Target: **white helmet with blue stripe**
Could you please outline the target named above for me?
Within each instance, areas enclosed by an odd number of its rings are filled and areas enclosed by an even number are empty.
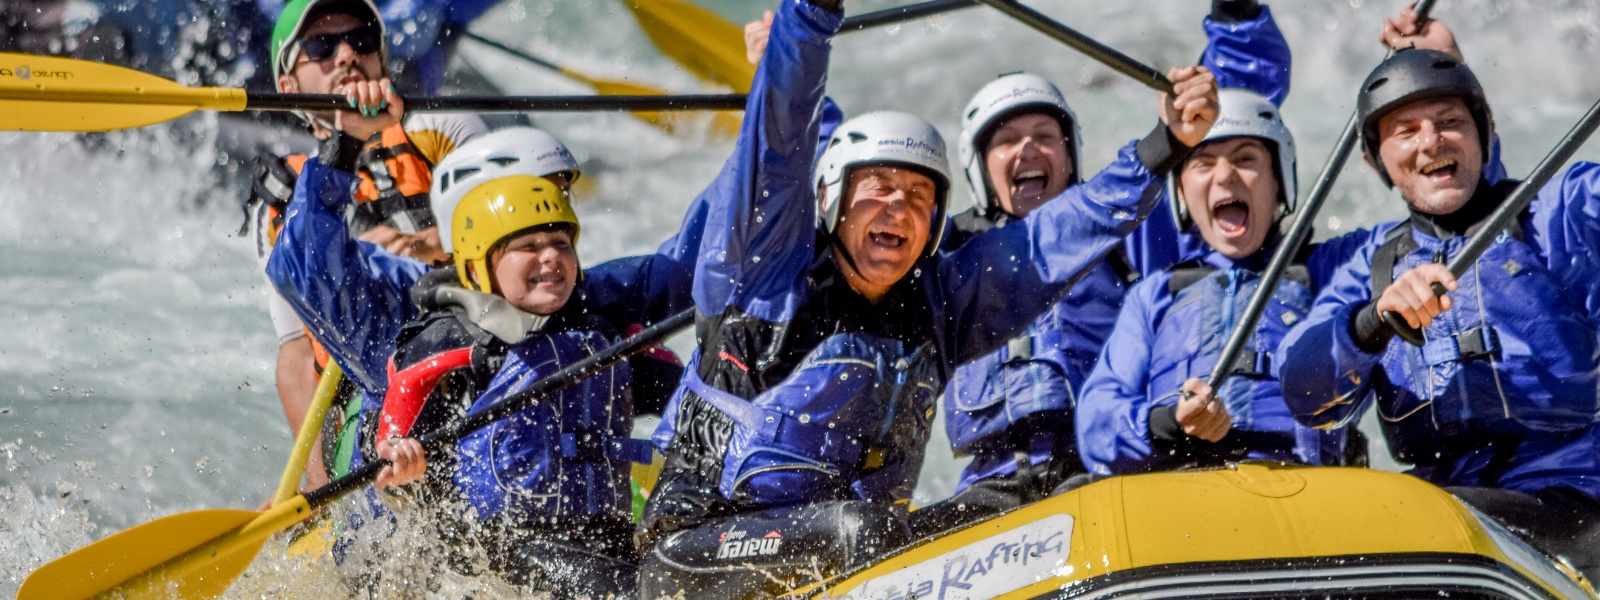
[[[924,256],[936,253],[943,236],[948,209],[949,173],[946,147],[942,137],[933,125],[920,117],[901,112],[881,111],[860,115],[841,124],[834,132],[818,164],[815,181],[822,194],[819,218],[826,231],[833,232],[839,220],[843,194],[850,172],[857,167],[884,165],[909,167],[933,179],[936,188],[935,207],[928,244],[924,249]]]
[[[1297,204],[1297,162],[1294,138],[1282,120],[1279,109],[1267,98],[1249,90],[1236,88],[1224,88],[1219,91],[1219,115],[1201,144],[1237,137],[1253,137],[1264,141],[1273,155],[1284,214],[1293,213]],[[1179,230],[1187,229],[1192,223],[1186,206],[1178,193],[1182,168],[1181,164],[1168,175],[1167,188],[1169,205]]]
[[[1076,116],[1058,87],[1041,76],[1023,72],[1016,72],[1002,75],[979,89],[969,101],[962,114],[962,130],[958,144],[959,159],[969,186],[972,203],[980,214],[988,214],[994,207],[996,197],[989,180],[984,158],[989,138],[1007,119],[1020,114],[1039,112],[1055,117],[1061,123],[1062,133],[1070,137],[1067,149],[1074,171],[1070,184],[1078,182],[1081,169],[1082,135]]]

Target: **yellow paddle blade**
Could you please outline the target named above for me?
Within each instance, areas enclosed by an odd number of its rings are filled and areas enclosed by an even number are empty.
[[[669,95],[667,91],[656,87],[619,80],[596,78],[569,68],[564,68],[559,72],[564,76],[592,87],[601,95]],[[669,132],[675,131],[685,120],[697,118],[692,114],[678,111],[666,112],[636,111],[631,115]],[[741,119],[738,114],[724,111],[712,112],[712,121],[714,129],[718,134],[731,137],[738,134]]]
[[[66,131],[93,132],[140,127],[172,120],[198,109],[237,111],[245,109],[246,99],[244,90],[235,88],[187,87],[157,76],[127,68],[84,60],[13,53],[0,53],[0,130],[25,131]]]
[[[756,68],[746,60],[742,28],[689,0],[624,0],[648,36],[662,52],[700,77],[726,85],[740,92],[748,92]]]
[[[37,569],[24,582],[18,594],[19,600],[72,599],[89,598],[112,590],[126,598],[212,598],[222,594],[249,565],[269,536],[308,518],[312,512],[302,495],[261,512],[223,509],[201,510],[167,516],[123,531],[79,549]]]

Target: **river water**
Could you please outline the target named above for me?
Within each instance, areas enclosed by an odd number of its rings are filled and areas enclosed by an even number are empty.
[[[210,174],[221,157],[207,140],[227,132],[231,122],[200,114],[186,119],[181,136],[166,126],[84,140],[67,134],[0,134],[0,313],[9,323],[0,329],[0,507],[0,595],[11,595],[31,569],[94,538],[170,513],[199,507],[253,507],[270,493],[291,443],[273,387],[273,340],[264,307],[264,287],[249,240],[233,236],[240,219],[234,195]],[[892,107],[934,120],[954,147],[958,111],[970,93],[995,74],[1027,68],[1062,84],[1083,123],[1086,172],[1104,165],[1118,146],[1150,128],[1154,94],[997,13],[977,8],[837,40],[828,90],[850,114]],[[1510,173],[1524,174],[1600,93],[1600,78],[1591,77],[1600,7],[1594,0],[1552,0],[1533,7],[1490,0],[1442,0],[1435,14],[1455,27],[1467,57],[1489,90]],[[586,233],[580,255],[588,263],[648,250],[671,233],[691,197],[710,180],[732,145],[704,132],[674,137],[619,115],[538,115],[535,120],[571,145],[596,183],[579,207]],[[1393,2],[1279,2],[1277,16],[1295,52],[1293,91],[1283,113],[1299,140],[1302,190],[1307,189],[1354,105],[1355,86],[1383,53],[1375,41],[1381,18],[1396,7]],[[598,76],[633,79],[678,91],[719,91],[698,81],[654,50],[619,1],[512,0],[496,8],[473,29]],[[1160,69],[1192,61],[1205,43],[1199,25],[1208,3],[1190,0],[1114,3],[1057,0],[1030,4]],[[1318,226],[1320,237],[1402,215],[1401,205],[1357,159],[1348,164]],[[586,93],[581,87],[464,41],[459,55],[511,93]],[[941,429],[933,440],[916,499],[923,504],[948,495],[960,465],[951,458]],[[240,598],[327,590],[326,574],[305,576],[294,588],[242,586]],[[764,2],[717,0],[705,3],[738,23],[758,16]],[[892,2],[851,1],[854,12],[886,7]],[[1380,445],[1374,445],[1374,462],[1396,468]],[[292,568],[269,557],[257,569]],[[1600,157],[1590,142],[1578,158]]]

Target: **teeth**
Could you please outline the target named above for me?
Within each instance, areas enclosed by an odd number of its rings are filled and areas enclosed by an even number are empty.
[[[1433,173],[1443,169],[1455,166],[1457,162],[1452,159],[1447,159],[1443,160],[1437,161],[1424,166],[1421,170],[1421,173],[1425,175],[1430,175]]]
[[[1014,182],[1018,182],[1029,179],[1044,178],[1045,174],[1043,170],[1036,169],[1021,172],[1014,176]]]

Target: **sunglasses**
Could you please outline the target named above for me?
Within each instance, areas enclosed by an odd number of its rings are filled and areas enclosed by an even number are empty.
[[[341,43],[348,43],[357,54],[365,55],[378,51],[382,43],[382,32],[377,25],[369,23],[343,32],[319,34],[302,38],[299,43],[301,50],[309,60],[318,62],[327,60],[333,57]]]

